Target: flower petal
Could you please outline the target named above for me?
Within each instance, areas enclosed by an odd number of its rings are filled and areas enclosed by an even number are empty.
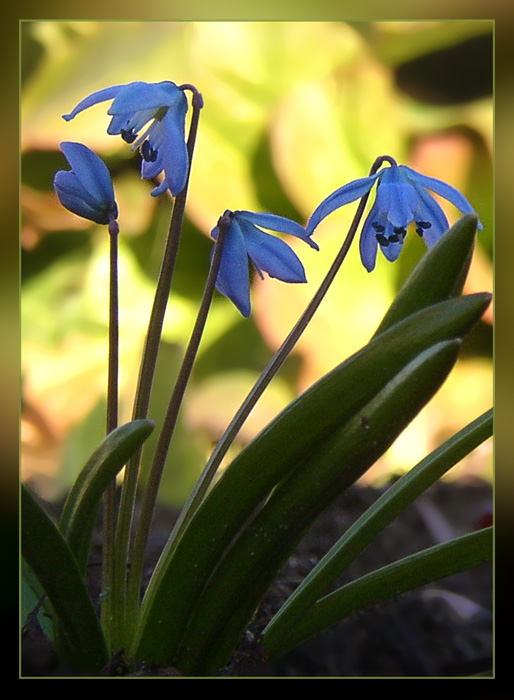
[[[403,242],[393,242],[386,245],[380,245],[381,250],[384,255],[389,262],[393,262],[396,261],[400,254],[403,246]]]
[[[224,239],[223,246],[216,286],[219,292],[230,299],[243,316],[248,317],[251,311],[250,292],[250,282],[247,250],[241,229],[234,217]],[[210,235],[217,238],[216,227]]]
[[[294,251],[283,241],[259,229],[247,220],[242,218],[238,222],[243,233],[249,257],[258,269],[267,272],[272,278],[276,278],[285,282],[294,283],[306,282],[305,270],[300,260]]]
[[[113,115],[106,132],[110,135],[116,135],[120,134],[122,130],[133,134],[134,139],[143,126],[153,119],[155,114],[155,109],[146,109],[135,112],[125,112]]]
[[[62,142],[60,146],[67,160],[76,176],[81,183],[85,191],[89,193],[99,205],[106,206],[114,204],[114,190],[109,172],[104,162],[96,154],[83,144],[72,142]]]
[[[100,224],[104,224],[108,223],[105,212],[99,210],[95,202],[92,203],[88,198],[88,194],[74,173],[70,171],[60,171],[55,174],[53,184],[55,191],[62,206],[77,215]]]
[[[359,241],[359,250],[362,263],[368,272],[370,272],[375,268],[378,246],[375,229],[373,228],[372,223],[381,215],[375,204],[370,211],[365,221]]]
[[[312,247],[319,251],[319,246],[311,239],[305,228],[293,220],[280,216],[269,213],[256,213],[242,210],[235,213],[241,215],[248,221],[261,227],[274,231],[292,235],[300,238],[306,242]]]
[[[187,180],[189,165],[189,158],[185,138],[185,114],[184,105],[179,105],[177,110],[170,108],[162,121],[162,127],[161,141],[157,148],[164,169],[167,186],[173,196],[177,196],[184,188]],[[185,110],[187,110],[187,102],[185,103]]]
[[[358,179],[347,184],[335,191],[324,200],[321,203],[312,214],[306,226],[307,233],[311,235],[322,220],[337,209],[362,197],[370,191],[375,181],[382,176],[382,171],[371,176]]]
[[[141,81],[135,81],[122,87],[118,92],[111,106],[108,111],[108,114],[113,115],[125,113],[129,113],[166,106],[170,107],[182,99],[187,101],[183,91],[174,83],[170,81],[165,81],[158,83],[149,83]]]
[[[394,227],[406,228],[413,219],[414,214],[418,201],[416,191],[404,175],[403,177],[397,165],[385,168],[382,172],[383,174],[377,189],[376,204],[381,211],[387,213],[387,217]]]
[[[68,121],[72,120],[79,113],[92,106],[101,102],[115,98],[118,93],[125,86],[121,85],[117,85],[93,93],[79,102],[73,110],[68,114],[62,115],[62,118]]]
[[[441,180],[423,175],[406,166],[399,166],[404,172],[407,178],[416,183],[430,190],[444,198],[450,202],[464,214],[477,214],[466,198],[457,190]],[[480,221],[478,221],[477,229],[481,231],[483,227]]]
[[[413,182],[413,185],[418,193],[419,205],[415,215],[415,220],[418,227],[420,221],[431,225],[426,228],[422,228],[423,238],[427,247],[431,247],[449,228],[447,217],[439,204],[425,188]]]

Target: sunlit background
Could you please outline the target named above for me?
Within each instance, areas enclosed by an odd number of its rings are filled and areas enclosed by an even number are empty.
[[[194,83],[204,99],[178,267],[168,311],[151,415],[160,423],[200,300],[211,248],[210,231],[225,208],[269,211],[304,222],[323,198],[349,180],[365,176],[377,156],[386,154],[428,175],[443,179],[462,191],[476,208],[483,223],[465,291],[492,291],[493,191],[492,162],[492,21],[457,21],[445,22],[22,22],[22,83],[22,476],[49,499],[62,496],[104,434],[107,343],[108,242],[105,227],[92,226],[61,208],[51,188],[54,171],[67,166],[58,148],[62,140],[82,141],[105,158],[111,170],[120,211],[121,422],[129,420],[142,347],[170,214],[170,199],[149,197],[152,184],[139,179],[139,160],[118,137],[107,136],[106,104],[96,106],[67,124],[60,118],[85,96],[98,89],[137,80]],[[230,302],[217,294],[167,466],[161,497],[174,505],[183,500],[229,420],[314,293],[344,238],[356,207],[352,204],[325,220],[316,233],[319,253],[297,241],[291,243],[304,263],[309,284],[291,286],[270,278],[254,280],[251,319],[244,320]],[[391,265],[380,255],[375,272],[366,273],[354,246],[337,279],[295,351],[243,427],[235,450],[249,440],[298,394],[368,341],[402,282],[424,251],[424,243],[411,234],[397,263]],[[364,479],[377,485],[408,469],[446,438],[492,406],[492,307],[464,345],[462,356],[444,387]],[[491,447],[489,442],[450,472],[452,476],[491,477]],[[458,214],[443,202],[452,223]]]

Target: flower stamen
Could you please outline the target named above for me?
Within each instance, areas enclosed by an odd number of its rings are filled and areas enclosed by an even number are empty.
[[[148,162],[155,162],[157,158],[158,153],[157,149],[151,146],[149,139],[143,142],[141,149],[141,154],[144,160]]]

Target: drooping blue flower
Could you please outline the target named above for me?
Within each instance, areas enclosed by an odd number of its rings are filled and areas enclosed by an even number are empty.
[[[310,236],[322,220],[335,210],[362,197],[369,193],[376,181],[377,187],[376,199],[365,221],[360,238],[360,252],[362,263],[370,273],[375,267],[378,245],[388,261],[395,261],[400,254],[409,224],[415,222],[416,231],[430,248],[448,229],[449,225],[445,213],[429,191],[439,195],[450,202],[464,214],[475,213],[471,205],[460,192],[441,180],[423,175],[406,166],[393,163],[373,175],[353,181],[335,191],[322,202],[313,213],[306,227],[307,232]],[[482,230],[482,224],[478,221],[478,229]]]
[[[115,199],[113,187],[109,172],[105,164],[99,156],[83,144],[72,142],[62,142],[61,148],[72,170],[57,172],[54,177],[53,186],[62,205],[72,212],[95,223],[108,225],[118,218],[118,209]]]
[[[301,225],[289,219],[274,214],[243,211],[232,212],[227,210],[211,233],[212,239],[218,239],[220,221],[227,227],[225,235],[216,286],[219,292],[231,300],[244,317],[249,317],[251,309],[249,260],[263,279],[263,271],[271,277],[290,283],[299,283],[306,282],[305,270],[298,256],[284,241],[265,232],[262,228],[295,236],[301,239],[317,250],[318,246],[311,239]]]
[[[142,157],[141,175],[143,179],[152,179],[164,171],[164,178],[158,187],[153,189],[151,194],[156,197],[168,189],[174,197],[184,189],[188,173],[189,161],[185,137],[185,121],[188,105],[184,91],[173,82],[148,83],[139,81],[123,85],[113,86],[93,93],[80,102],[70,113],[62,116],[67,121],[73,119],[76,115],[92,106],[104,101],[113,100],[107,112],[112,117],[106,133],[120,136],[135,149],[139,147]],[[141,130],[150,122],[150,126],[140,135]]]

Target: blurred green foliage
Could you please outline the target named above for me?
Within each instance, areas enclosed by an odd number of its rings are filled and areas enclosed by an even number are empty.
[[[105,231],[71,215],[60,207],[51,187],[54,172],[66,165],[58,147],[61,140],[80,140],[103,156],[112,172],[120,214],[121,419],[129,420],[141,349],[170,215],[170,200],[150,198],[151,183],[139,180],[139,161],[118,138],[108,137],[106,108],[101,104],[66,124],[60,117],[94,90],[135,80],[193,83],[205,99],[193,165],[183,241],[167,316],[154,407],[156,423],[172,387],[181,353],[192,326],[209,261],[210,231],[225,208],[270,211],[304,222],[323,197],[347,181],[366,175],[376,156],[385,154],[458,187],[472,201],[484,225],[468,281],[469,291],[490,291],[492,283],[492,48],[492,21],[458,21],[442,22],[22,22],[22,317],[25,439],[23,469],[52,498],[66,489],[89,453],[93,436],[102,434],[107,352],[107,243]],[[279,345],[316,289],[350,224],[352,206],[325,221],[317,234],[320,253],[298,247],[310,283],[287,286],[275,280],[255,280],[252,319],[242,319],[227,300],[216,295],[165,479],[162,497],[179,504],[188,492],[215,441],[273,351]],[[298,393],[368,340],[402,281],[425,250],[421,241],[411,235],[396,265],[381,259],[371,276],[362,268],[355,245],[334,287],[241,439],[247,441]],[[492,404],[490,315],[476,329],[443,394],[406,432],[408,436],[381,469],[404,469]],[[48,477],[61,476],[45,490]]]

